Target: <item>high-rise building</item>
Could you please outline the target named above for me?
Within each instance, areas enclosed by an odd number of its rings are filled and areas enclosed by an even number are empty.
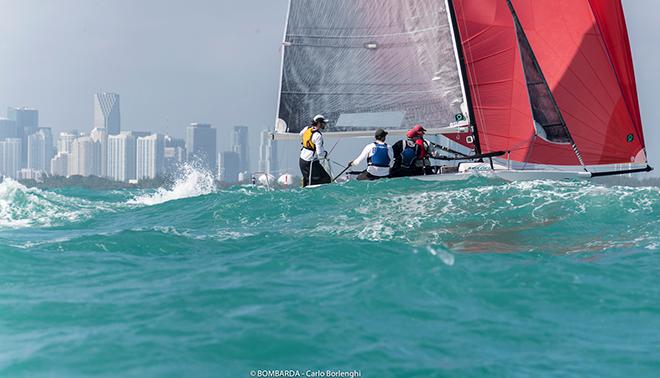
[[[30,108],[22,108],[8,107],[7,112],[7,118],[16,122],[17,131],[18,135],[16,136],[22,140],[21,152],[22,154],[21,163],[21,167],[25,167],[27,164],[27,142],[28,136],[36,132],[39,124],[39,114],[38,110]]]
[[[78,137],[77,132],[70,131],[72,132],[60,132],[57,142],[57,153],[63,152],[70,153],[71,151],[73,141]]]
[[[19,136],[16,123],[15,121],[5,118],[0,118],[0,139],[14,138],[18,138]]]
[[[50,161],[52,156],[53,146],[52,133],[50,128],[39,128],[38,131],[28,136],[28,144],[27,142],[28,153],[27,168],[36,171],[46,172],[50,167]]]
[[[108,150],[107,143],[108,137],[107,130],[103,128],[95,128],[91,131],[90,136],[93,141],[99,144],[99,177],[107,177],[108,161],[107,157],[108,155]]]
[[[26,136],[32,133],[36,132],[39,124],[39,114],[38,110],[30,108],[24,108],[8,107],[7,112],[7,117],[11,120],[15,121],[18,129],[19,135],[24,135]]]
[[[106,129],[108,135],[115,135],[119,134],[121,130],[120,111],[120,98],[118,94],[114,93],[104,93],[95,93],[94,100],[94,128],[102,128]]]
[[[71,153],[69,154],[68,169],[69,176],[77,175],[84,176],[100,176],[100,144],[96,142],[89,136],[82,136],[75,139],[72,144]]]
[[[7,139],[0,141],[0,174],[13,178],[17,178],[21,165],[21,160],[22,154],[21,150],[22,146],[22,140],[19,138],[7,138]]]
[[[239,165],[239,169],[242,173],[250,170],[249,161],[249,146],[248,142],[249,138],[248,133],[248,127],[244,126],[234,126],[232,137],[232,151],[238,153],[240,161]]]
[[[50,160],[50,171],[51,175],[56,176],[60,176],[64,177],[68,176],[69,170],[68,172],[69,152],[59,152]]]
[[[261,135],[260,150],[260,157],[258,169],[260,173],[261,172],[272,174],[277,173],[278,169],[277,162],[277,144],[272,138],[269,131],[262,131]]]
[[[167,172],[171,172],[176,170],[178,166],[186,160],[186,155],[185,140],[183,139],[174,138],[168,135],[165,135],[164,140],[165,144],[164,153],[164,170]]]
[[[138,137],[136,143],[137,147],[136,160],[136,177],[138,180],[143,179],[153,179],[160,176],[162,174],[164,167],[164,137],[160,134],[154,134],[144,137]]]
[[[215,173],[217,166],[217,130],[208,124],[193,123],[186,129],[186,140],[187,160],[200,164],[201,167],[211,172]]]
[[[126,182],[136,178],[136,138],[134,134],[128,130],[117,135],[110,135],[108,138],[108,177],[114,180]]]
[[[240,157],[238,153],[232,151],[228,151],[221,154],[220,174],[220,180],[229,183],[237,183],[240,170]]]

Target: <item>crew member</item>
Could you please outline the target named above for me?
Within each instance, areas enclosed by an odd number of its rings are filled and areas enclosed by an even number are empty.
[[[406,139],[399,141],[393,145],[393,150],[395,158],[394,164],[392,168],[391,177],[417,176],[427,174],[432,174],[432,167],[430,162],[429,143],[423,139],[426,131],[421,125],[416,125],[406,133]]]
[[[388,133],[384,130],[380,128],[375,131],[375,142],[366,145],[359,156],[355,159],[349,162],[348,166],[359,165],[363,160],[367,159],[367,169],[358,175],[357,180],[375,180],[388,177],[390,172],[390,165],[393,155],[392,148],[385,143],[385,140]]]
[[[319,158],[325,159],[327,156],[327,151],[324,150],[323,143],[323,137],[321,132],[325,127],[328,121],[323,115],[316,115],[313,119],[311,125],[306,127],[300,132],[302,148],[300,154],[299,164],[303,180],[303,188],[309,185],[326,184],[331,182],[331,178],[319,161]]]

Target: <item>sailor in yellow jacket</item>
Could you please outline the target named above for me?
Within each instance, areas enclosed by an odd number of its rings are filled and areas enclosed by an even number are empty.
[[[321,132],[325,127],[328,121],[324,116],[319,114],[314,117],[311,125],[306,127],[300,132],[302,148],[300,154],[299,164],[303,180],[303,187],[310,185],[323,184],[331,183],[331,178],[319,161],[319,159],[324,159],[328,156],[323,146],[323,137]]]

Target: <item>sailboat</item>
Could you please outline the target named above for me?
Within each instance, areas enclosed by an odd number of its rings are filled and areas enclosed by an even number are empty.
[[[415,124],[422,124],[429,134],[438,135],[448,153],[443,162],[454,165],[455,169],[437,169],[438,173],[415,177],[422,180],[459,180],[478,174],[509,180],[580,179],[651,171],[647,158],[632,57],[623,8],[619,0],[290,0],[283,44],[278,112],[272,140],[294,140],[315,114],[321,113],[331,120],[323,135],[333,137],[371,137],[376,128],[386,128],[391,136],[402,135]]]

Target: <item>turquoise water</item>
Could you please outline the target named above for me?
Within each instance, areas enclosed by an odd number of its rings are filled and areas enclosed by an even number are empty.
[[[660,231],[659,188],[604,187],[585,183],[538,182],[509,184],[481,179],[460,183],[422,183],[405,179],[368,183],[355,182],[309,190],[298,189],[271,191],[243,186],[217,191],[206,176],[192,171],[171,190],[94,192],[78,189],[51,191],[28,189],[11,180],[0,184],[0,376],[249,377],[252,370],[339,371],[359,371],[362,377],[495,376],[653,376],[660,374]]]

